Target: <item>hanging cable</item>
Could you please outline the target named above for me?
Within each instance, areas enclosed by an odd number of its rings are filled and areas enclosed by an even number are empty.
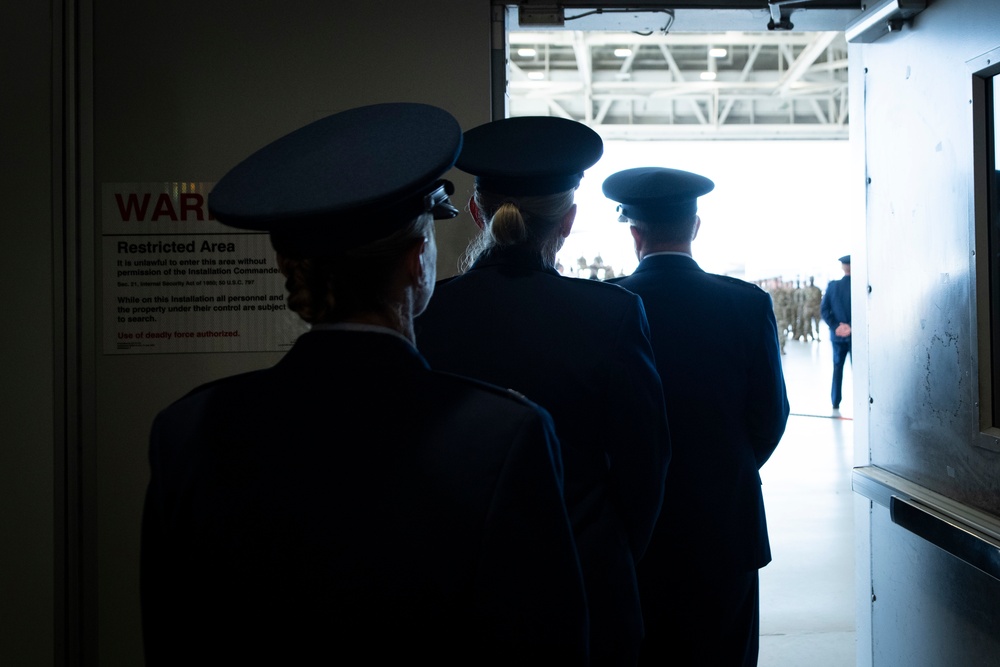
[[[565,16],[563,20],[568,21],[583,18],[588,16],[613,13],[631,13],[635,12],[648,13],[661,13],[667,15],[666,24],[659,30],[663,35],[667,34],[675,19],[674,10],[670,9],[658,10],[642,10],[622,8],[609,8],[605,9],[596,9],[572,16]],[[647,32],[631,31],[635,34],[642,36],[650,36],[655,32],[651,30]]]

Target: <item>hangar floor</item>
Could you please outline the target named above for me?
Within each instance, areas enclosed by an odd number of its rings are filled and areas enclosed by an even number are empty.
[[[783,361],[791,413],[783,440],[761,472],[773,561],[760,571],[761,618],[760,667],[852,667],[856,664],[855,637],[853,494],[851,487],[851,470],[853,463],[853,377],[850,364],[845,368],[843,405],[839,413],[832,411],[829,397],[832,368],[832,348],[826,338],[817,342],[787,341]]]

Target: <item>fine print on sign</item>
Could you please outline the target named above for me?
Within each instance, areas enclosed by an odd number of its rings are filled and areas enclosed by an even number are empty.
[[[105,354],[284,351],[308,326],[286,307],[284,279],[277,267],[267,234],[245,233],[220,224],[208,215],[206,200],[211,183],[165,183],[161,184],[105,184],[102,203],[103,345]]]

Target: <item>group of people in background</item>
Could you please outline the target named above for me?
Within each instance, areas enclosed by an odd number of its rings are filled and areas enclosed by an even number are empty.
[[[820,331],[822,322],[821,307],[823,290],[815,284],[814,277],[809,277],[808,283],[803,283],[800,279],[790,280],[777,277],[758,281],[757,284],[770,294],[777,323],[781,353],[785,354],[785,344],[788,339],[807,342],[820,340]]]
[[[576,218],[575,188],[603,154],[602,139],[584,124],[550,116],[498,120],[463,132],[449,112],[424,104],[390,103],[352,109],[320,119],[265,146],[226,173],[209,196],[209,209],[223,225],[269,233],[288,292],[288,307],[312,325],[275,366],[203,384],[160,412],[152,427],[142,552],[143,628],[148,665],[430,661],[437,665],[664,665],[691,661],[718,666],[757,665],[759,628],[759,571],[771,558],[759,472],[784,434],[790,410],[781,365],[779,328],[768,292],[753,284],[700,269],[691,248],[702,224],[696,202],[716,187],[705,176],[658,166],[626,168],[603,181],[610,224],[625,223],[640,264],[630,276],[580,281],[560,275],[555,260]],[[441,177],[453,166],[476,177],[467,210],[477,229],[456,275],[437,281],[435,221],[458,217],[452,184]]]

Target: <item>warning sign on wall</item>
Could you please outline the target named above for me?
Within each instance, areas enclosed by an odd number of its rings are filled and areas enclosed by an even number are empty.
[[[285,351],[308,326],[286,307],[284,278],[278,270],[267,234],[235,230],[210,218],[206,204],[212,183],[186,183],[124,183],[104,184],[102,194],[103,349],[106,354]]]

